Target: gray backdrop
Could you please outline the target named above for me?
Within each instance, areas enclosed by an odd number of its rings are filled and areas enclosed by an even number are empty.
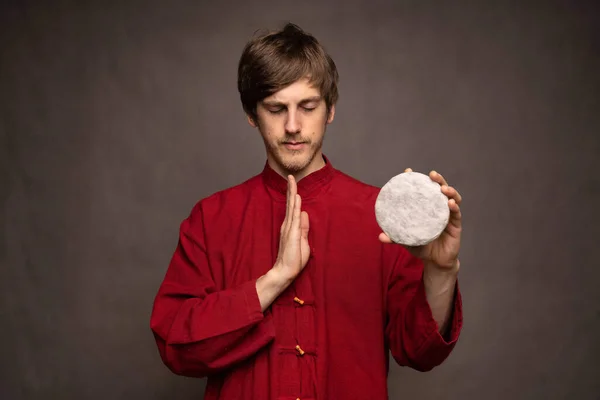
[[[600,339],[599,241],[600,174],[596,168],[600,153],[600,17],[594,2],[552,2],[315,1],[239,2],[96,1],[92,2],[2,2],[0,25],[0,157],[1,175],[0,287],[1,399],[201,399],[205,381],[174,376],[161,363],[148,325],[152,302],[175,246],[179,224],[199,198],[238,183],[262,169],[265,157],[262,140],[246,123],[236,90],[236,65],[245,41],[260,27],[277,28],[289,19],[317,36],[331,53],[340,69],[340,100],[335,121],[328,131],[324,150],[336,167],[357,178],[379,186],[407,167],[424,172],[435,169],[443,173],[464,197],[464,237],[461,276],[465,314],[464,331],[455,351],[444,365],[425,375],[393,365],[389,379],[391,399],[597,399],[600,395]]]

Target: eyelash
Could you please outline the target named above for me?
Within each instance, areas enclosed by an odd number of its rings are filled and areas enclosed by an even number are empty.
[[[277,111],[270,110],[268,111],[272,114],[279,114],[286,110],[282,108],[283,109],[275,110]],[[311,112],[315,110],[315,108],[309,108],[303,107],[303,109],[307,112]]]

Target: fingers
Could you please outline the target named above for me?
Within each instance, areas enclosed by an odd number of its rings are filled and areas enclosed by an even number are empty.
[[[458,191],[454,188],[450,186],[446,185],[441,185],[442,193],[448,197],[450,199],[454,200],[457,205],[460,205],[462,201],[462,197]]]
[[[459,234],[462,224],[462,214],[460,208],[462,201],[462,195],[453,187],[449,186],[445,178],[441,174],[433,170],[429,174],[429,176],[433,181],[438,183],[441,187],[442,193],[448,197],[448,205],[451,213],[448,227],[452,232],[454,234]],[[385,243],[389,243],[389,238],[382,233],[380,236],[380,240]],[[412,172],[412,168],[406,168],[404,172]]]
[[[454,187],[449,186],[445,178],[439,173],[435,171],[431,171],[429,175],[432,180],[440,184],[442,191],[449,199],[453,199],[457,205],[460,205],[462,201],[462,197],[458,191]]]
[[[429,176],[434,181],[441,185],[442,193],[448,197],[448,206],[450,210],[450,217],[447,229],[448,233],[455,237],[459,235],[462,227],[462,214],[460,209],[460,205],[462,201],[462,197],[456,189],[448,185],[447,181],[442,175],[435,171],[431,171]]]
[[[445,179],[442,175],[435,171],[431,171],[429,175],[432,180],[433,180],[442,186],[446,185],[447,186],[448,185]]]
[[[448,202],[449,207],[451,212],[450,215],[449,225],[451,225],[460,230],[462,226],[462,214],[459,206],[455,200],[451,198]]]
[[[301,199],[300,195],[296,194],[295,197],[293,212],[293,217],[291,222],[291,226],[292,232],[297,232],[300,230],[301,222]]]
[[[287,220],[289,213],[289,209],[291,201],[290,200],[291,185],[290,184],[291,175],[289,175],[288,178],[288,183],[286,193],[286,212],[284,221],[288,221]]]
[[[297,192],[297,188],[296,184],[295,179],[292,175],[288,175],[287,198],[286,209],[286,213],[284,221],[282,225],[282,231],[287,230],[290,228],[293,217],[293,213],[294,211]]]
[[[303,238],[308,239],[308,234],[310,226],[309,223],[309,219],[308,215],[306,211],[301,211],[300,225],[301,233]]]
[[[446,185],[447,187],[447,183],[445,179],[442,175],[437,172],[432,170],[429,175],[430,178],[434,181],[441,185]],[[403,171],[406,172],[411,172],[414,171],[410,168],[407,168]]]
[[[295,233],[300,231],[300,234],[308,234],[308,214],[301,211],[301,206],[302,202],[301,197],[297,192],[297,186],[293,175],[288,175],[287,200],[285,219],[281,227],[281,232],[289,233],[290,231]]]

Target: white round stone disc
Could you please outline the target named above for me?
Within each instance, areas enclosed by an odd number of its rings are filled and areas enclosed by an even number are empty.
[[[428,244],[440,236],[446,227],[449,220],[450,213],[447,196],[442,193],[440,185],[432,180],[428,175],[416,172],[404,172],[394,177],[385,184],[381,189],[376,200],[375,207],[376,220],[381,229],[393,242],[408,246],[420,246]]]

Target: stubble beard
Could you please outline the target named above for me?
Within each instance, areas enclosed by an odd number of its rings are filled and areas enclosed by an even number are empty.
[[[313,162],[318,152],[322,147],[322,140],[317,143],[308,142],[305,144],[306,148],[302,150],[287,150],[282,143],[276,145],[275,148],[271,147],[271,151],[275,160],[286,173],[295,174],[304,170]]]

